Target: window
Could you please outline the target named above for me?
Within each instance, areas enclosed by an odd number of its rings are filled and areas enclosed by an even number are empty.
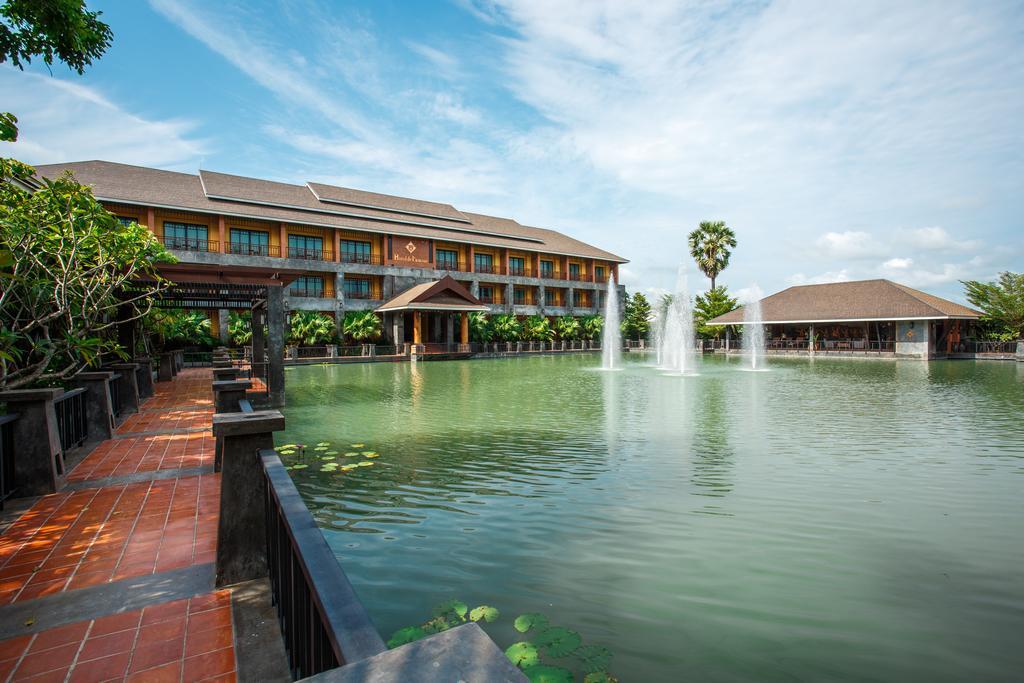
[[[231,228],[230,233],[230,253],[248,255],[258,255],[265,256],[269,255],[269,233],[267,232],[235,228]]]
[[[543,278],[554,278],[554,273],[553,262],[549,261],[541,260],[540,263],[540,276]]]
[[[525,259],[521,257],[509,257],[509,275],[522,275],[526,274],[525,263]]]
[[[558,299],[556,290],[546,289],[544,298],[546,306],[558,306],[557,299]]]
[[[454,250],[444,249],[437,249],[435,253],[436,265],[438,269],[449,270],[458,270],[458,252]]]
[[[341,261],[351,263],[372,263],[372,250],[371,243],[367,242],[350,240],[342,240],[340,244],[341,250]]]
[[[295,258],[317,260],[323,260],[323,238],[303,235],[288,235],[288,254],[289,258]]]
[[[514,304],[519,305],[525,305],[527,302],[526,290],[523,288],[517,288],[519,287],[513,289],[514,299]]]
[[[584,292],[578,290],[574,290],[573,295],[573,307],[585,307]]]
[[[606,282],[607,278],[604,266],[595,266],[594,270],[595,276],[595,281],[600,283]]]
[[[494,300],[493,295],[493,291],[492,287],[488,286],[479,286],[479,298],[481,302],[486,303],[493,303]]]
[[[475,272],[486,273],[490,273],[494,272],[493,263],[493,256],[489,254],[474,254],[474,260]]]
[[[136,222],[135,218],[117,215],[116,218],[121,225],[127,227],[131,225]]]
[[[581,280],[580,269],[580,265],[577,263],[569,263],[569,280]]]
[[[319,276],[299,276],[292,284],[289,291],[292,296],[307,297],[323,297],[324,291],[324,285],[323,278]]]
[[[208,226],[175,222],[164,222],[164,242],[167,248],[194,251],[208,251],[209,247],[208,238]]]
[[[359,299],[367,299],[371,298],[370,289],[370,281],[363,279],[344,279],[344,296]]]

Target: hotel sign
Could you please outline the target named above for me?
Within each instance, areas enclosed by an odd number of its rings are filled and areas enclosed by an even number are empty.
[[[389,237],[389,256],[392,263],[401,265],[420,266],[432,264],[432,246],[429,240],[399,237]]]

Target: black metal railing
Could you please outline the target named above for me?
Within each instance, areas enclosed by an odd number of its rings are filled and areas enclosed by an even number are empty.
[[[202,252],[216,252],[220,250],[219,241],[207,240],[208,239],[166,236],[157,239],[163,243],[166,248],[183,251]]]
[[[292,674],[296,680],[372,656],[384,651],[386,647],[276,453],[266,450],[260,453],[265,480],[264,492],[267,536],[267,559],[272,593]]]
[[[15,471],[13,440],[13,424],[18,418],[18,414],[0,415],[0,510],[3,510],[3,501],[13,496],[16,491],[17,485]]]
[[[85,395],[86,390],[83,386],[66,392],[54,400],[54,405],[62,454],[84,444],[88,436],[88,425],[86,417]],[[58,475],[63,474],[63,458],[58,453],[55,457],[55,467]]]
[[[289,258],[296,259],[320,261],[333,261],[333,251],[323,249],[298,247],[288,247],[287,253]]]
[[[460,260],[443,259],[435,261],[435,270],[454,272],[466,272],[467,270],[465,263]]]
[[[249,256],[255,256],[280,257],[280,246],[276,245],[262,244],[252,244],[244,242],[228,242],[228,253]]]
[[[479,273],[492,274],[500,274],[500,268],[497,264],[493,264],[475,263],[473,272]]]
[[[343,249],[340,253],[340,261],[344,263],[378,265],[383,265],[383,260],[382,255],[378,254],[370,254],[351,251],[347,251]]]
[[[121,417],[123,410],[123,406],[120,393],[119,381],[121,377],[120,373],[114,373],[111,377],[108,383],[111,398],[111,402],[113,414],[116,419]]]
[[[298,297],[325,298],[325,289],[321,286],[301,286],[293,284],[289,287],[288,291],[290,296]]]
[[[360,288],[346,289],[344,291],[344,297],[348,299],[367,300],[378,300],[382,298],[379,287],[373,286],[365,289]]]
[[[182,357],[183,367],[207,367],[212,366],[212,352],[183,352]]]
[[[1008,354],[1012,354],[1016,353],[1017,341],[1006,342],[994,341],[969,341],[962,344],[968,352],[979,353]]]
[[[324,358],[328,356],[328,350],[326,346],[297,346],[297,358]]]

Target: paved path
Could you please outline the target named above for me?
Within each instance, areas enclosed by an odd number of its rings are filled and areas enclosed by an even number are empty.
[[[102,443],[69,473],[67,489],[39,499],[0,535],[0,681],[235,681],[236,667],[230,590],[214,590],[214,567],[221,474],[213,472],[214,442],[210,429],[213,411],[210,369],[187,369],[171,382],[157,383],[155,395],[119,426],[115,438]]]

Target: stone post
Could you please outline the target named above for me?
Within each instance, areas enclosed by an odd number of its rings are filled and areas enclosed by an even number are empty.
[[[573,314],[575,294],[575,289],[571,287],[566,290],[566,297],[565,306],[566,314],[571,315]]]
[[[232,381],[238,379],[238,368],[232,367],[215,367],[213,370],[213,377],[214,381]]]
[[[183,369],[184,369],[183,350],[174,350],[175,366],[174,364],[175,371],[175,375]]]
[[[816,350],[815,329],[814,324],[809,324],[808,333],[808,344],[809,352],[812,356]],[[744,333],[746,334],[746,329],[744,329]]]
[[[251,326],[252,332],[252,352],[253,374],[258,377],[265,378],[267,373],[266,358],[266,340],[264,332],[265,320],[265,311],[262,307],[252,310]]]
[[[269,365],[267,378],[269,405],[273,407],[283,407],[285,400],[284,347],[286,331],[286,324],[284,304],[284,289],[279,286],[267,286],[267,307],[269,342]]]
[[[38,496],[56,492],[62,484],[61,477],[64,467],[54,400],[64,394],[64,390],[59,388],[25,389],[0,392],[0,401],[7,404],[9,412],[19,416],[11,425],[13,438],[14,478],[20,496]]]
[[[327,346],[327,358],[333,359],[338,357],[337,350],[337,346],[332,344]]]
[[[215,399],[215,414],[242,412],[238,402],[246,398],[246,392],[253,386],[249,380],[224,380],[212,382],[212,387]]]
[[[226,344],[230,340],[229,329],[229,311],[226,309],[218,309],[218,336],[221,342]]]
[[[514,284],[510,282],[505,285],[505,309],[506,313],[512,313],[514,309]]]
[[[89,442],[97,442],[112,438],[114,434],[114,416],[109,384],[114,373],[109,371],[96,371],[94,372],[82,372],[73,377],[72,382],[75,387],[82,387],[86,388],[85,401],[86,416]]]
[[[250,413],[214,414],[213,419],[213,435],[223,441],[220,510],[216,557],[216,585],[220,587],[267,576],[264,476],[258,454],[260,449],[273,449],[273,432],[284,430],[285,420],[279,411],[270,410]]]
[[[113,381],[117,383],[122,410],[120,414],[125,415],[138,412],[140,403],[136,371],[138,366],[134,363],[119,363],[110,365],[103,369],[113,370],[119,374],[120,378]]]
[[[148,357],[140,357],[133,360],[139,365],[137,381],[140,398],[144,399],[151,397],[154,393],[152,370],[152,360]]]
[[[1015,358],[1017,362],[1024,362],[1024,339],[1017,341],[1016,346],[1015,354]]]
[[[173,353],[169,352],[163,352],[160,356],[160,364],[158,370],[158,381],[170,381],[174,375],[174,362]]]

